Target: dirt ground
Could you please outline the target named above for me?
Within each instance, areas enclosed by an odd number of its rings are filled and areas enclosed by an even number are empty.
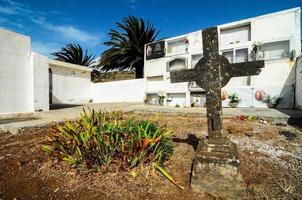
[[[173,133],[174,154],[169,162],[164,166],[167,170],[184,189],[182,190],[173,185],[158,172],[144,167],[139,167],[133,171],[114,171],[99,173],[93,173],[85,171],[79,172],[64,163],[45,156],[40,147],[46,140],[55,125],[44,128],[26,129],[18,135],[12,135],[8,133],[0,133],[0,199],[79,199],[83,200],[90,199],[215,199],[209,195],[194,193],[189,190],[190,173],[192,162],[199,139],[206,137],[206,118],[194,116],[182,116],[158,114],[154,115],[148,114],[128,114],[124,116],[148,119],[157,121],[162,125],[166,125]],[[280,126],[256,122],[243,121],[233,118],[226,118],[224,122],[224,133],[238,146],[241,164],[241,172],[247,184],[247,199],[302,199],[302,132],[292,126]]]

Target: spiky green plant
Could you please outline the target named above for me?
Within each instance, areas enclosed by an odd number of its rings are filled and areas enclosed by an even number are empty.
[[[130,119],[124,120],[121,112],[96,112],[93,110],[90,112],[84,112],[81,116],[80,120],[74,121],[67,121],[64,125],[57,127],[57,133],[53,135],[48,144],[43,146],[43,149],[46,154],[57,157],[78,168],[99,169],[104,166],[108,167],[113,160],[131,168],[143,163],[148,164],[155,162],[161,164],[171,156],[173,152],[170,136],[170,132],[164,127],[160,127],[155,123],[150,121]]]

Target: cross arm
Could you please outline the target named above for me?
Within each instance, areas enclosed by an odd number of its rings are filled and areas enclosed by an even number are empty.
[[[186,69],[182,70],[179,70],[171,71],[170,74],[171,79],[171,83],[188,82],[194,81],[197,80],[197,75],[198,75],[195,69]]]
[[[261,70],[264,66],[264,61],[262,60],[258,61],[244,62],[230,64],[227,70],[228,72],[231,76],[232,77],[249,76],[256,75],[260,74]]]

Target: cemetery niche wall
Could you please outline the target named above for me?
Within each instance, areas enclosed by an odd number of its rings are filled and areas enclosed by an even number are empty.
[[[301,12],[300,7],[238,21],[217,26],[218,30],[219,54],[225,56],[230,63],[236,63],[261,59],[265,60],[265,67],[258,76],[247,76],[231,78],[227,85],[224,86],[224,91],[229,94],[238,93],[242,100],[237,107],[256,107],[265,108],[268,106],[261,101],[256,99],[255,95],[258,90],[264,90],[266,95],[279,96],[283,98],[277,108],[295,108],[298,101],[294,101],[296,92],[295,89],[296,80],[295,73],[295,60],[299,56],[301,51],[300,18]],[[204,103],[197,104],[196,101],[203,101],[204,97],[204,90],[193,82],[187,82],[176,84],[170,82],[170,72],[183,67],[187,69],[194,68],[200,58],[204,56],[203,51],[202,30],[197,31],[174,37],[160,41],[165,43],[165,55],[161,57],[150,60],[145,59],[145,67],[144,76],[148,82],[150,78],[157,76],[161,76],[162,80],[155,85],[146,83],[146,94],[151,93],[156,94],[160,91],[164,93],[166,97],[171,97],[165,99],[164,105],[169,106],[174,106],[170,101],[177,101],[181,98],[186,108],[195,105],[203,107]],[[253,52],[253,44],[261,44],[256,57]],[[225,98],[222,102],[222,107],[229,107],[229,99]],[[161,88],[157,87],[162,84]]]

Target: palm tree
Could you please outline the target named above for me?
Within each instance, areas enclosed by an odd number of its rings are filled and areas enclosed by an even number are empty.
[[[79,44],[67,44],[65,47],[61,48],[61,50],[57,52],[52,53],[51,55],[55,56],[55,60],[57,60],[70,63],[75,64],[86,66],[91,66],[94,62],[94,57],[92,54],[88,54],[87,50],[86,50],[84,55],[83,50]]]
[[[118,30],[111,29],[109,33],[110,40],[104,43],[104,45],[111,47],[102,53],[100,61],[98,65],[102,70],[107,71],[113,70],[115,69],[120,70],[124,70],[128,69],[130,70],[135,69],[136,73],[136,78],[143,78],[144,60],[144,45],[147,43],[153,42],[160,31],[156,31],[152,24],[148,21],[146,24],[140,17],[140,19],[130,16],[123,19],[122,23],[116,23]]]

